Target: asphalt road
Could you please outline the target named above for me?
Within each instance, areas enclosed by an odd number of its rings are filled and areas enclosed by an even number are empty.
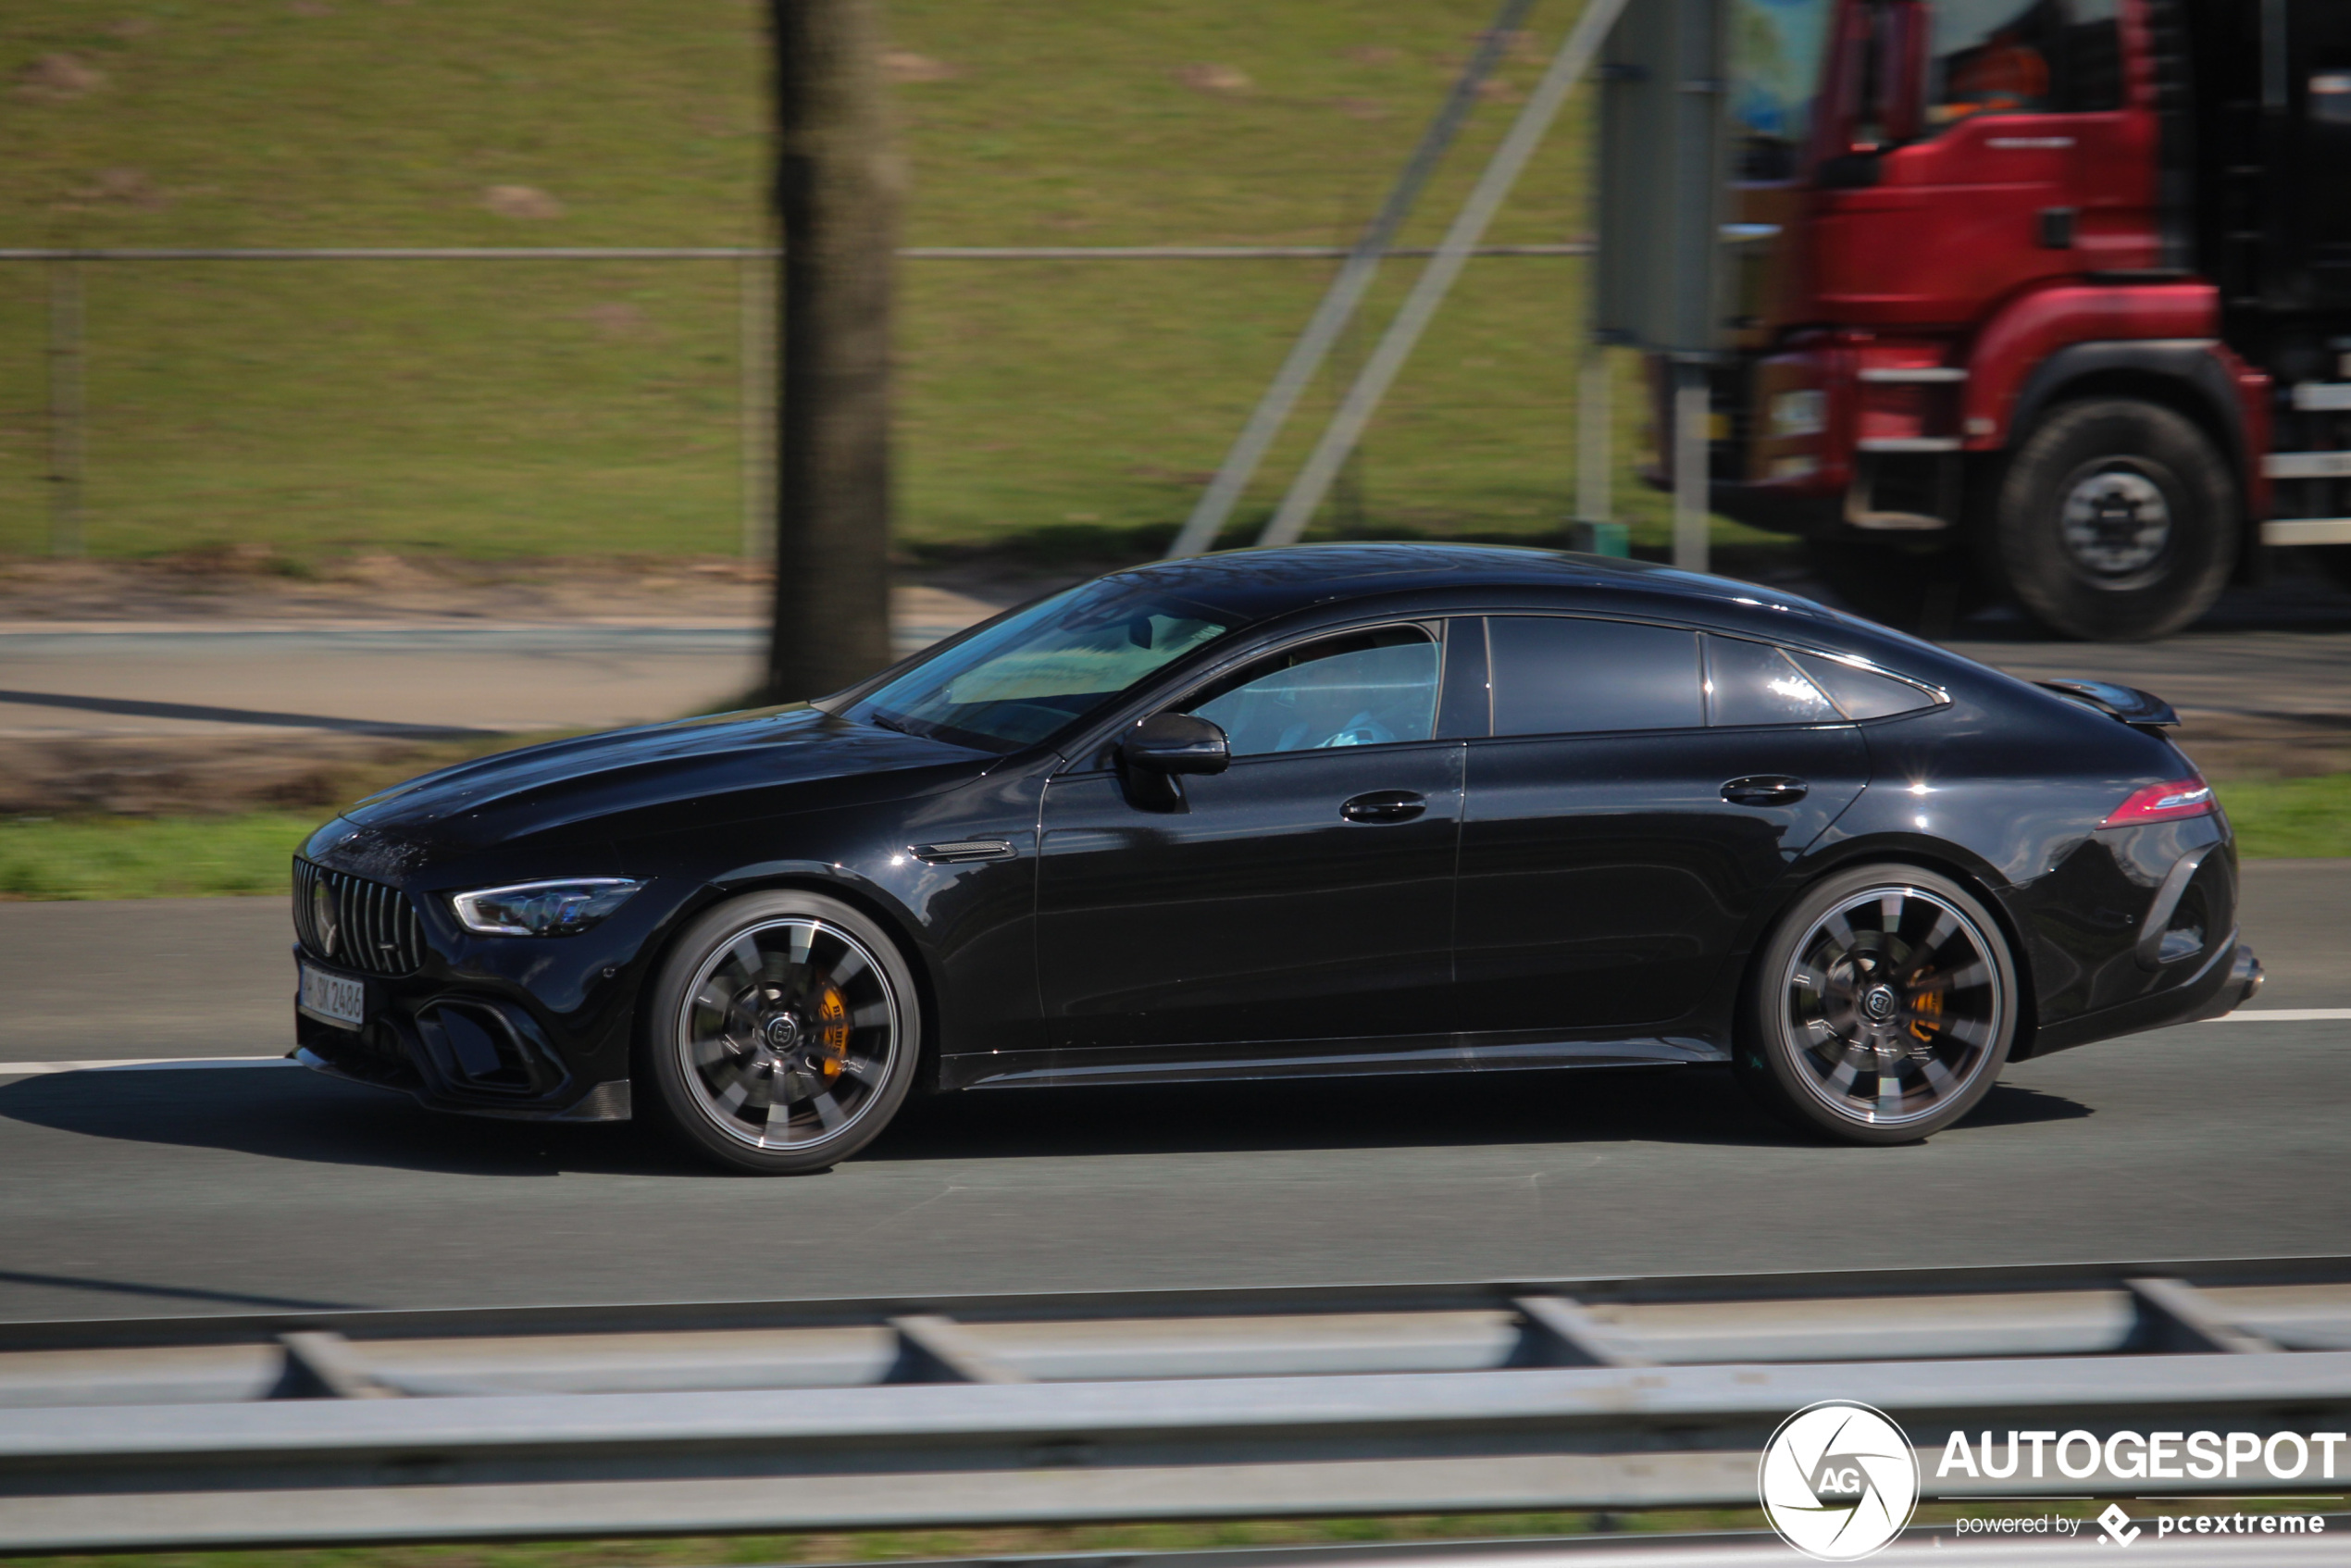
[[[1869,1151],[1809,1144],[1760,1118],[1721,1071],[1486,1076],[1429,1081],[975,1095],[916,1109],[863,1157],[820,1177],[765,1181],[708,1174],[624,1126],[547,1127],[430,1116],[404,1100],[273,1065],[24,1072],[21,1064],[107,1058],[267,1056],[287,1048],[285,916],[279,900],[0,906],[0,1318],[200,1313],[292,1305],[392,1306],[1298,1283],[2351,1251],[2351,1178],[2343,1107],[2351,1101],[2351,1019],[2220,1021],[2091,1047],[2017,1067],[1974,1117],[1920,1147]],[[2336,954],[2351,901],[2351,861],[2251,865],[2246,927],[2274,975],[2259,1009],[2351,1009],[2351,970]]]

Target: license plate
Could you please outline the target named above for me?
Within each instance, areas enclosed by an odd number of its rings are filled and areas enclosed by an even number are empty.
[[[344,1028],[359,1029],[366,1021],[366,988],[363,980],[332,975],[301,964],[298,1010],[310,1016]]]

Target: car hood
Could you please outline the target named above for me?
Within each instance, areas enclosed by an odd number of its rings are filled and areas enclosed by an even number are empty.
[[[758,817],[853,800],[874,801],[923,792],[981,771],[996,759],[964,748],[847,721],[803,703],[589,735],[523,748],[429,773],[362,801],[343,815],[373,838],[470,846],[490,845],[593,825],[599,832],[626,827],[656,832],[674,820]]]

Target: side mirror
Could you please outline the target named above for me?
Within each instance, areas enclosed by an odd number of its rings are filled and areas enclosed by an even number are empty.
[[[1120,758],[1128,768],[1161,775],[1210,775],[1224,772],[1231,760],[1226,734],[1213,722],[1187,714],[1163,712],[1142,720],[1126,733],[1119,746]]]

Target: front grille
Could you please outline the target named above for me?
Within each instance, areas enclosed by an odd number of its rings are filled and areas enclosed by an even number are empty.
[[[408,974],[421,966],[425,951],[420,921],[407,895],[384,885],[318,866],[298,858],[293,863],[292,917],[303,948],[325,961],[371,974],[390,976]],[[334,910],[334,940],[330,943],[319,921],[318,894],[324,889]]]

